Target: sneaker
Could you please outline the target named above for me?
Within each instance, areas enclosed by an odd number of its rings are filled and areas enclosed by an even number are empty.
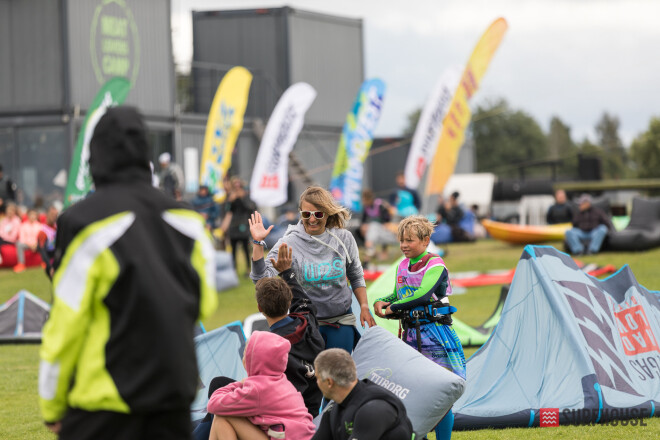
[[[13,270],[15,273],[19,273],[24,271],[26,270],[26,266],[23,264],[22,264],[19,263],[14,266]]]

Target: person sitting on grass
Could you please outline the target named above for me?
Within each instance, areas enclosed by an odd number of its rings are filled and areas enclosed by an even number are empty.
[[[356,366],[350,354],[343,349],[331,348],[320,353],[315,360],[315,365],[319,387],[326,398],[334,402],[324,412],[318,429],[312,440],[410,440],[414,438],[413,429],[403,403],[396,395],[367,379],[358,380]]]
[[[59,215],[59,211],[56,206],[52,206],[47,209],[45,224],[44,222],[41,226],[41,230],[38,235],[38,250],[41,256],[46,273],[52,280],[52,265],[55,254],[55,241],[57,229],[57,219]]]
[[[385,201],[375,197],[374,193],[369,189],[365,189],[362,193],[363,211],[360,228],[360,232],[364,239],[365,245],[365,257],[362,262],[363,268],[367,269],[376,257],[376,248],[380,245],[382,250],[378,259],[384,261],[388,259],[387,245],[397,245],[397,238],[395,232],[388,227],[391,221],[390,205]]]
[[[555,203],[549,207],[546,216],[546,221],[549,225],[565,223],[570,223],[573,219],[575,211],[575,206],[567,198],[566,192],[562,189],[558,189],[555,193],[554,197],[555,199]]]
[[[287,339],[292,344],[285,373],[288,379],[302,395],[306,406],[310,414],[314,417],[319,414],[322,396],[317,384],[314,369],[314,359],[326,347],[319,330],[319,324],[316,317],[317,309],[298,282],[292,269],[292,249],[286,243],[282,243],[279,248],[277,261],[271,260],[273,266],[279,273],[279,277],[266,277],[257,281],[255,294],[259,311],[266,317],[270,331]]]
[[[574,214],[572,222],[573,227],[565,232],[565,238],[570,251],[574,255],[590,255],[598,253],[609,231],[613,231],[614,227],[611,221],[605,212],[601,209],[592,205],[592,197],[588,194],[583,194],[578,201],[579,208]],[[586,250],[584,242],[588,243]]]
[[[424,216],[411,216],[406,218],[399,224],[398,235],[401,250],[405,257],[398,266],[394,291],[386,297],[380,298],[374,303],[374,311],[380,318],[399,317],[403,328],[402,339],[429,359],[465,379],[465,359],[461,343],[451,325],[451,314],[457,310],[450,306],[447,297],[451,292],[448,271],[442,258],[427,251],[434,225]],[[453,415],[450,410],[436,427],[435,431],[437,440],[450,439],[453,425]]]
[[[214,414],[209,440],[236,439],[266,440],[273,438],[308,440],[313,436],[315,428],[312,417],[305,407],[303,397],[288,380],[284,373],[287,365],[291,342],[271,332],[255,331],[247,342],[243,361],[248,377],[241,381],[229,383],[213,392],[207,405],[208,412]]]
[[[18,263],[15,265],[13,270],[17,273],[25,271],[26,267],[26,262],[25,251],[29,250],[33,252],[37,252],[38,242],[38,235],[42,228],[42,224],[38,220],[38,212],[34,209],[29,209],[27,213],[27,220],[19,225],[18,239],[16,243],[16,250]]]
[[[18,239],[19,229],[21,222],[20,218],[17,214],[17,207],[15,203],[11,202],[6,204],[4,217],[0,221],[0,244],[15,244]]]

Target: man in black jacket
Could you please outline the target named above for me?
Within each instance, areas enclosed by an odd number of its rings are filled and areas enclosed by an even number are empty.
[[[278,270],[280,278],[266,277],[256,282],[256,298],[259,311],[266,317],[271,332],[278,334],[291,342],[291,348],[285,373],[289,380],[303,396],[306,406],[312,417],[316,417],[319,413],[322,396],[317,384],[314,368],[314,359],[325,347],[324,341],[319,331],[319,326],[316,315],[317,309],[298,282],[291,267],[292,261],[292,249],[284,242],[279,248],[278,259],[273,265]]]
[[[563,189],[560,189],[555,192],[555,203],[548,210],[546,214],[546,222],[551,225],[572,222],[575,211],[575,207],[571,202],[567,200],[567,195]]]
[[[58,219],[53,279],[54,301],[49,319],[45,325],[40,353],[39,393],[42,416],[50,430],[59,434],[60,439],[180,439],[191,438],[190,406],[197,392],[198,374],[193,337],[195,321],[213,313],[217,303],[214,250],[202,217],[187,206],[168,197],[152,186],[145,126],[137,110],[128,106],[108,109],[98,122],[90,143],[90,169],[96,188],[93,194],[67,209]]]
[[[325,410],[319,427],[312,440],[412,440],[413,430],[402,401],[391,392],[366,379],[358,381],[355,363],[348,352],[342,349],[333,348],[324,351],[316,358],[315,363],[318,384],[325,397],[334,402]]]

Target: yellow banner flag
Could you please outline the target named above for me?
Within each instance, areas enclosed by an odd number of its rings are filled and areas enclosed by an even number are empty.
[[[471,119],[471,114],[468,103],[469,99],[474,95],[486,70],[508,27],[505,18],[499,18],[490,25],[477,44],[466,66],[445,118],[433,161],[432,161],[427,182],[427,194],[437,194],[441,193],[450,176],[453,174],[460,148],[464,142],[465,130]]]
[[[231,158],[234,147],[243,125],[243,118],[247,104],[249,91],[252,79],[252,75],[245,67],[237,66],[228,71],[219,85],[211,106],[206,127],[200,171],[200,185],[206,185],[214,195],[215,202],[222,202],[226,197],[223,182],[225,176],[231,165]]]

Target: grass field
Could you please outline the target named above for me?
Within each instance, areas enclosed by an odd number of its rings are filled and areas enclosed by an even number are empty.
[[[51,439],[55,438],[43,426],[39,415],[37,399],[38,345],[0,345],[0,440]],[[647,426],[564,426],[556,428],[532,428],[454,432],[453,439],[523,439],[527,440],[546,439],[655,439],[660,438],[660,418],[644,419]],[[522,252],[522,246],[511,246],[495,241],[488,240],[475,243],[461,244],[451,244],[447,246],[445,260],[451,272],[497,270],[514,268]],[[651,251],[640,253],[607,253],[582,258],[585,263],[612,264],[618,268],[628,263],[640,284],[652,290],[660,290],[660,249]],[[220,293],[220,306],[214,315],[204,321],[205,328],[209,330],[230,322],[242,319],[256,311],[252,282],[242,277],[240,286]],[[500,285],[470,289],[466,294],[453,296],[452,302],[458,309],[456,316],[463,321],[474,326],[481,324],[491,313],[499,297]],[[41,269],[31,269],[19,274],[6,270],[0,270],[0,303],[3,303],[19,290],[25,289],[50,302],[52,294],[49,281]],[[466,348],[466,357],[475,352],[477,348]],[[398,255],[391,250],[392,259]],[[244,272],[239,263],[239,274]]]

